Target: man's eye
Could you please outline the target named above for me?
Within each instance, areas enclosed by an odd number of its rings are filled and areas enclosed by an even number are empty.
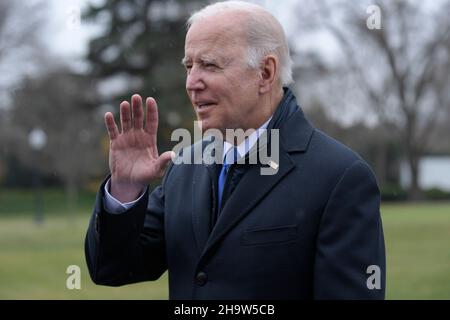
[[[218,67],[216,64],[212,63],[204,63],[204,67],[207,69],[212,69],[210,70],[217,69]]]

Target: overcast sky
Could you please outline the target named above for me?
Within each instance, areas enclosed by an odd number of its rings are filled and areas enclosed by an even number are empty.
[[[67,1],[53,0],[48,1],[49,12],[48,31],[45,36],[45,41],[52,52],[69,60],[74,61],[81,58],[86,52],[89,38],[97,32],[99,28],[92,25],[88,25],[84,23],[77,24],[77,12],[81,12],[89,2],[94,3],[102,1],[86,0],[71,0]]]

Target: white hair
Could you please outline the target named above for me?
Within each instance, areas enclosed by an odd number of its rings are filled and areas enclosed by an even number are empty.
[[[279,78],[282,85],[287,86],[293,82],[292,75],[292,61],[289,52],[288,41],[281,25],[275,17],[265,9],[258,5],[242,1],[226,1],[215,3],[207,6],[192,14],[187,22],[188,30],[197,20],[213,16],[220,13],[229,11],[242,12],[247,14],[247,39],[248,43],[247,58],[247,63],[250,68],[258,68],[264,56],[271,54],[275,54],[278,58],[280,62]]]

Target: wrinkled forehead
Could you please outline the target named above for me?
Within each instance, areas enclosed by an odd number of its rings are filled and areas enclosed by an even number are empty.
[[[189,29],[186,35],[185,46],[185,56],[194,56],[201,53],[216,54],[228,54],[232,53],[237,54],[244,51],[247,46],[246,36],[242,23],[232,23],[232,20],[227,21],[220,18],[215,21],[213,17],[209,17],[195,22]]]

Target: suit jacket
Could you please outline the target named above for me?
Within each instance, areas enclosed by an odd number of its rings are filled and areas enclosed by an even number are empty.
[[[103,207],[103,184],[100,189],[85,241],[86,258],[91,277],[96,284],[115,286],[156,279],[168,269],[169,273],[169,295],[171,299],[383,299],[385,291],[385,248],[379,207],[380,196],[375,177],[368,165],[353,151],[316,129],[306,120],[291,91],[285,88],[285,94],[269,125],[269,129],[278,128],[280,135],[279,168],[275,175],[260,175],[261,163],[247,166],[216,220],[217,208],[217,171],[214,165],[198,164],[171,165],[167,170],[161,185],[144,195],[134,207],[122,214],[108,214]],[[378,287],[368,286],[374,279],[369,265],[379,267]],[[190,147],[206,147],[204,142]]]

